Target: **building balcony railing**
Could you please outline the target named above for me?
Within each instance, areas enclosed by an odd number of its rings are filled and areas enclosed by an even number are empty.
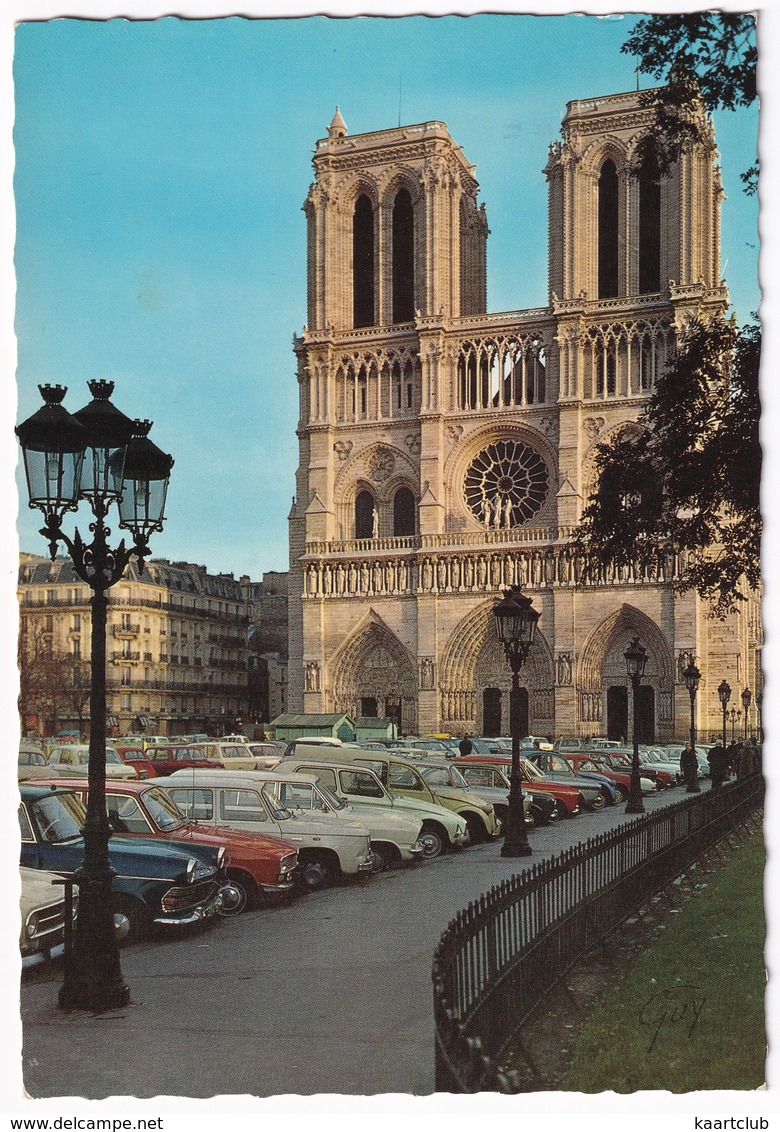
[[[134,623],[126,623],[112,626],[112,635],[116,638],[130,638],[140,633],[140,624]]]
[[[111,659],[113,663],[126,662],[138,662],[140,659],[140,652],[113,651],[111,655]]]
[[[576,528],[572,526],[560,527],[534,527],[511,529],[483,529],[467,531],[450,531],[437,534],[383,538],[319,541],[313,541],[305,543],[305,557],[328,557],[344,555],[361,555],[385,552],[396,554],[405,552],[411,554],[420,551],[445,550],[461,548],[484,548],[494,546],[521,545],[550,545],[570,540],[574,535]]]

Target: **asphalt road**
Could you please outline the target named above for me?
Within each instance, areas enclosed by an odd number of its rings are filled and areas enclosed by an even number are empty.
[[[55,963],[24,974],[21,992],[24,1087],[31,1097],[183,1096],[190,1097],[334,1093],[352,1095],[391,1093],[426,1095],[434,1091],[431,959],[442,932],[455,913],[500,881],[534,862],[633,818],[620,805],[531,832],[533,856],[516,860],[500,858],[500,841],[306,896],[220,922],[186,938],[156,940],[123,951],[121,965],[133,999],[128,1007],[101,1016],[59,1013],[55,999],[61,976]],[[645,801],[649,811],[686,797],[680,787]]]

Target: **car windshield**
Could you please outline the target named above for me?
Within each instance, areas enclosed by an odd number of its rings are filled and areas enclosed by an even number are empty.
[[[86,813],[81,799],[75,793],[61,793],[39,798],[29,806],[33,822],[41,840],[51,843],[58,843],[78,839],[81,835],[81,830],[86,818]]]
[[[34,751],[20,751],[18,761],[20,765],[45,765],[45,761],[46,761],[41,753]]]
[[[313,811],[327,812],[327,805],[312,783],[287,781],[276,781],[269,785],[269,789],[274,793],[278,802],[284,807],[292,810],[297,809]]]
[[[266,786],[262,786],[260,792],[272,816],[277,820],[286,820],[292,818],[292,814],[285,806],[275,795],[272,790],[269,790]]]
[[[521,763],[530,778],[535,779],[544,780],[546,776],[540,769],[527,759],[522,759]]]
[[[166,831],[172,831],[182,824],[185,819],[175,802],[159,787],[153,787],[143,792],[143,799],[150,816],[159,828]]]
[[[425,781],[432,785],[441,786],[446,786],[451,784],[447,767],[436,767],[428,765],[422,765],[419,769]]]
[[[350,769],[350,770],[339,770],[339,786],[343,794],[352,797],[382,798],[385,796],[383,788],[374,775],[367,771],[363,772]]]
[[[572,773],[572,768],[568,761],[564,757],[557,755],[549,755],[547,762],[548,767],[551,772],[568,774]]]
[[[317,784],[317,790],[325,800],[328,806],[334,810],[339,810],[346,807],[347,803],[337,795],[324,783],[320,780]]]
[[[455,786],[462,789],[469,789],[469,784],[461,772],[457,767],[450,765],[448,769],[450,776],[450,783]]]

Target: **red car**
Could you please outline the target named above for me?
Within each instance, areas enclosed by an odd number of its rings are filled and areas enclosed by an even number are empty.
[[[202,748],[195,745],[177,744],[169,745],[153,745],[146,748],[145,754],[147,759],[152,763],[156,776],[164,776],[169,775],[178,770],[192,767],[210,769],[222,769],[222,764],[206,757]]]
[[[258,903],[262,894],[284,892],[293,888],[298,861],[296,845],[281,838],[254,832],[250,834],[227,827],[203,825],[185,818],[159,783],[139,781],[125,782],[106,782],[107,807],[112,830],[125,836],[134,836],[169,840],[184,844],[202,844],[225,847],[227,855],[226,874],[239,893],[240,899],[235,912]],[[80,794],[86,803],[87,783],[83,778],[70,780],[58,779],[36,781],[36,785],[55,785],[68,788]]]
[[[560,817],[572,817],[580,811],[581,796],[576,788],[552,782],[545,779],[541,772],[527,764],[527,760],[520,758],[520,769],[523,791],[531,793],[540,792],[555,796]],[[497,765],[506,768],[511,767],[511,757],[495,755],[469,755],[454,760],[456,765],[465,764]]]
[[[135,768],[138,778],[143,780],[156,777],[157,773],[154,766],[151,761],[147,758],[143,748],[135,746],[119,746],[114,748],[123,762]]]
[[[593,771],[608,777],[616,784],[616,803],[620,803],[626,800],[629,796],[631,777],[630,772],[619,769],[595,753],[591,754],[566,750],[565,756],[577,772],[584,772]]]

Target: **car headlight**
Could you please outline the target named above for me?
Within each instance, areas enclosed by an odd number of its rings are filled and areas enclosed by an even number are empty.
[[[226,861],[226,850],[224,846],[220,846],[218,850],[216,861],[216,866],[219,871],[224,868]]]
[[[27,919],[25,929],[25,933],[28,939],[32,939],[37,935],[38,923],[38,913],[33,911]]]
[[[280,874],[286,874],[292,872],[297,867],[298,861],[297,853],[292,853],[283,857],[280,863]]]
[[[195,858],[190,858],[187,863],[186,872],[186,883],[192,883],[194,879],[196,864]]]

